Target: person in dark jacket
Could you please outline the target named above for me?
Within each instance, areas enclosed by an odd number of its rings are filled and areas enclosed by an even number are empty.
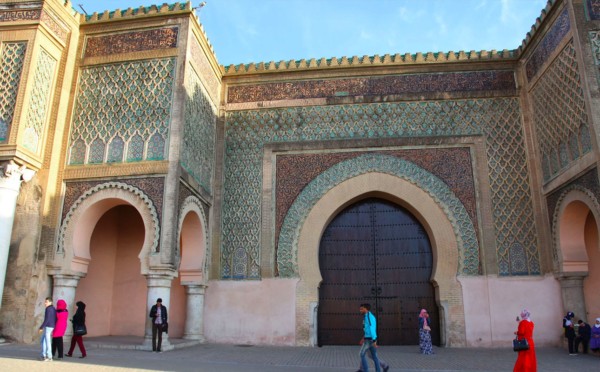
[[[578,322],[579,325],[578,330],[578,335],[575,339],[574,349],[575,353],[578,353],[580,343],[583,344],[583,353],[587,355],[589,343],[591,338],[591,327],[580,319]]]
[[[152,352],[162,353],[161,347],[162,341],[162,337],[163,327],[167,322],[168,317],[167,314],[167,308],[164,306],[162,306],[162,298],[157,298],[157,304],[152,306],[149,317],[152,319],[152,345],[153,349]],[[158,345],[157,342],[157,335],[158,337]]]
[[[574,330],[574,326],[571,321],[574,317],[574,313],[572,312],[568,312],[566,316],[566,317],[563,318],[563,325],[565,336],[568,339],[569,355],[577,355],[574,348],[574,340],[576,336]]]
[[[69,351],[65,356],[72,357],[76,342],[79,347],[82,354],[81,358],[85,358],[87,354],[83,342],[83,336],[75,334],[75,331],[78,326],[85,326],[85,309],[86,305],[80,301],[76,303],[77,309],[74,316],[72,320],[73,326],[73,334]]]
[[[53,331],[56,326],[57,315],[56,310],[52,305],[52,298],[48,296],[45,300],[45,307],[46,305],[44,322],[39,329],[39,333],[42,333],[41,342],[41,361],[52,361],[52,352],[51,348],[52,344],[52,337]]]

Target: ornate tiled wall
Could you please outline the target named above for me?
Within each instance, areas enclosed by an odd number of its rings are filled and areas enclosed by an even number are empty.
[[[548,59],[552,53],[570,30],[570,21],[567,7],[565,8],[539,44],[526,65],[526,74],[529,81],[537,74],[542,66]]]
[[[36,9],[34,10],[22,10],[8,11],[0,12],[0,22],[28,21],[35,20],[39,20],[41,16],[42,10],[40,9]]]
[[[75,164],[151,160],[166,160],[176,59],[175,58],[151,60],[128,62],[97,66],[81,69],[73,122],[71,131],[69,164]]]
[[[212,98],[214,102],[220,102],[219,90],[220,88],[220,82],[215,75],[215,74],[198,41],[195,37],[192,37],[191,42],[191,47],[190,47],[192,59],[196,66],[198,70],[199,75],[203,77],[207,87],[208,92]]]
[[[279,236],[285,218],[295,200],[308,185],[325,171],[338,164],[370,153],[402,159],[414,164],[425,172],[430,173],[444,183],[463,206],[470,219],[475,236],[474,241],[478,240],[478,226],[476,200],[473,170],[471,162],[471,154],[469,148],[439,148],[435,149],[387,150],[372,152],[356,151],[348,152],[313,153],[288,155],[278,155],[276,159],[275,215],[275,256],[277,262]],[[474,274],[479,273],[479,262],[476,261],[463,269],[463,273]],[[478,256],[479,252],[470,252],[470,257]],[[477,245],[472,243],[472,247]]]
[[[518,98],[413,102],[294,108],[232,112],[227,114],[227,118],[222,219],[221,277],[231,278],[234,261],[245,260],[247,271],[239,278],[259,278],[262,180],[262,146],[268,142],[313,141],[337,139],[462,135],[483,135],[486,142],[498,253],[498,258],[501,275],[536,274],[540,272],[536,232],[534,224],[527,163],[522,133],[522,123]]]
[[[110,179],[110,182],[118,182],[133,186],[144,192],[144,193],[152,202],[157,213],[159,225],[159,232],[162,225],[162,214],[164,195],[164,191],[165,177],[148,177],[145,178]],[[63,224],[70,209],[79,198],[87,191],[98,185],[108,182],[107,180],[91,180],[89,181],[83,181],[67,182],[66,184],[62,209],[61,224]],[[157,249],[160,249],[160,243]]]
[[[236,103],[291,99],[321,98],[339,96],[378,95],[413,93],[474,91],[515,90],[515,84],[514,71],[488,71],[434,74],[423,74],[377,77],[342,79],[315,80],[232,86],[228,88],[228,103]]]
[[[174,48],[178,47],[178,41],[179,27],[167,27],[158,29],[129,32],[95,37],[89,37],[86,42],[85,52],[84,57],[90,57],[105,56],[114,54],[135,52],[139,51],[163,49]]]
[[[25,129],[23,143],[24,147],[34,152],[38,152],[39,141],[43,136],[51,94],[55,68],[57,61],[42,48],[40,51],[34,77],[33,87],[31,91],[28,109],[27,120],[25,124]]]
[[[284,220],[278,245],[277,266],[280,277],[299,277],[297,254],[298,241],[302,226],[309,213],[317,202],[332,188],[349,179],[370,172],[376,172],[390,174],[409,181],[429,194],[445,213],[453,226],[457,240],[459,261],[458,270],[458,275],[477,275],[479,271],[479,246],[475,227],[469,215],[464,206],[447,184],[434,175],[411,162],[399,157],[377,152],[370,152],[343,161],[334,165],[319,175],[305,187],[292,204]]]
[[[27,42],[18,42],[14,43],[1,43],[1,50],[0,73],[0,143],[8,140],[10,133],[10,128],[13,121],[14,111],[17,100],[19,86],[26,54]]]
[[[571,41],[546,70],[530,92],[539,149],[542,159],[542,170],[543,176],[546,181],[550,179],[561,170],[592,149],[589,128],[589,122],[580,77],[575,47]]]
[[[585,0],[586,8],[586,13],[589,21],[590,20],[600,20],[600,0]]]
[[[208,96],[207,92],[204,88],[199,77],[190,65],[186,86],[186,95],[184,133],[181,149],[181,164],[210,194],[211,190],[211,180],[214,163],[214,147],[217,109]]]

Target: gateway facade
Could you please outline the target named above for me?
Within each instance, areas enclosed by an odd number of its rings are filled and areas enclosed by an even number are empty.
[[[74,11],[70,2],[2,0],[0,4],[0,97],[0,157],[5,163],[0,189],[3,213],[0,231],[0,272],[6,275],[0,313],[1,333],[20,341],[32,342],[43,314],[43,298],[65,299],[72,312],[75,301],[86,302],[89,336],[136,335],[147,346],[152,333],[146,312],[159,296],[170,311],[170,338],[216,342],[310,346],[351,343],[360,335],[359,303],[373,303],[384,344],[416,344],[419,310],[426,307],[432,315],[435,343],[446,346],[509,346],[517,314],[526,307],[536,320],[536,344],[559,345],[563,337],[561,319],[567,309],[586,321],[600,316],[600,296],[592,290],[600,286],[598,139],[599,124],[600,1],[550,0],[519,49],[312,59],[220,66],[190,3],[163,4],[85,16]]]

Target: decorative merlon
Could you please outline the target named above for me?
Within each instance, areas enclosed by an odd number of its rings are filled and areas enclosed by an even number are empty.
[[[547,16],[558,1],[556,0],[548,0],[545,8],[541,12],[540,17],[536,18],[535,24],[531,26],[531,31],[527,33],[525,39],[523,39],[522,43],[519,48],[515,50],[515,57],[519,58],[531,40],[532,40],[539,29],[543,22],[547,17]]]
[[[387,54],[382,57],[379,55],[369,56],[365,55],[361,57],[355,56],[350,58],[345,56],[340,59],[335,57],[328,59],[323,58],[319,59],[313,58],[307,61],[306,59],[275,62],[275,61],[234,65],[226,67],[222,65],[222,69],[226,75],[231,75],[262,72],[272,72],[286,70],[292,70],[336,68],[393,65],[435,63],[460,62],[468,62],[495,59],[512,60],[516,60],[515,51],[506,49],[499,52],[497,50],[476,52],[475,49],[469,52],[461,51],[457,53],[451,51],[447,53],[440,52],[436,53],[431,52],[424,54],[420,52],[415,54],[407,53],[403,55],[397,54],[393,55]]]
[[[163,14],[189,13],[193,12],[191,0],[184,3],[178,2],[171,4],[165,3],[160,6],[156,5],[146,6],[141,6],[137,8],[129,8],[125,10],[118,9],[114,11],[109,11],[107,10],[102,13],[98,13],[96,12],[91,15],[85,15],[81,14],[81,23],[92,23],[124,18],[131,18],[143,16],[149,16]]]

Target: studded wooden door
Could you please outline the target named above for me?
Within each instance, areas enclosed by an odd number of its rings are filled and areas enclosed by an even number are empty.
[[[321,240],[319,255],[320,268],[323,279],[319,292],[318,325],[318,336],[320,345],[355,345],[363,335],[362,320],[358,310],[361,303],[371,303],[373,314],[377,317],[379,343],[383,345],[417,345],[419,341],[419,331],[418,314],[423,307],[430,313],[431,334],[433,343],[439,345],[439,320],[433,285],[429,282],[432,272],[433,258],[430,242],[422,225],[409,211],[384,199],[370,198],[355,203],[338,214],[326,229]]]

